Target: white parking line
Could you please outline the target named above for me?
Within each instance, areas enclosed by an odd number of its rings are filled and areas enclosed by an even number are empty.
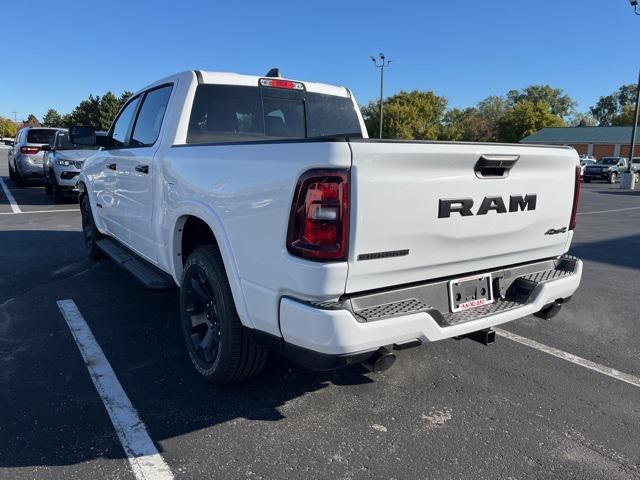
[[[31,211],[5,212],[1,212],[0,215],[5,215],[26,214],[31,214],[48,213],[71,212],[78,212],[81,210],[77,209],[54,209],[50,210],[43,210]]]
[[[73,300],[61,300],[57,303],[73,336],[80,351],[95,387],[103,402],[129,461],[136,479],[141,480],[168,480],[174,478],[170,469],[158,452],[145,427],[118,380],[104,353],[93,335],[90,328],[79,311]]]
[[[618,212],[623,211],[640,209],[640,207],[629,207],[627,208],[614,209],[608,210],[597,211],[587,212],[583,212],[577,214],[579,215],[583,215],[596,214],[607,213]]]
[[[6,197],[10,204],[12,211],[12,213],[21,213],[21,211],[15,199],[7,187],[2,177],[0,177],[0,185]]]
[[[535,341],[501,329],[495,328],[496,334],[503,337],[546,353],[565,360],[575,364],[630,384],[640,388],[640,378],[629,374],[624,373],[619,371],[563,351],[540,343]]]

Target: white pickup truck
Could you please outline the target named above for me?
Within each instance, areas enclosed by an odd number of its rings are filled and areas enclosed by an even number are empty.
[[[348,88],[282,79],[275,70],[263,77],[190,70],[161,80],[137,92],[122,109],[106,137],[96,136],[92,127],[78,126],[70,128],[71,142],[102,147],[86,161],[78,182],[84,231],[89,256],[107,255],[152,289],[180,288],[181,323],[188,352],[198,373],[217,384],[239,381],[260,372],[270,348],[309,368],[323,370],[361,362],[378,372],[393,364],[395,350],[449,338],[469,337],[491,343],[494,326],[532,314],[550,319],[572,295],[580,283],[583,262],[566,254],[572,240],[580,186],[576,152],[573,148],[369,139],[356,102]]]

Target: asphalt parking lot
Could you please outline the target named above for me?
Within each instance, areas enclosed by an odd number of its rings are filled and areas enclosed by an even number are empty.
[[[539,343],[530,346],[502,336],[489,348],[469,340],[445,341],[400,353],[395,368],[377,376],[358,366],[330,373],[312,373],[273,356],[261,377],[238,386],[216,389],[196,377],[181,342],[176,293],[149,292],[109,260],[96,263],[85,258],[78,207],[72,199],[56,206],[37,183],[21,190],[8,180],[6,150],[0,150],[0,174],[12,200],[0,189],[0,479],[129,479],[134,477],[126,455],[56,301],[74,300],[174,478],[470,478],[532,478],[619,479],[640,478],[640,192],[621,192],[619,185],[583,184],[580,214],[572,252],[586,261],[581,288],[559,316],[549,321],[531,317],[507,325],[504,330]],[[594,370],[592,363],[571,362],[559,357],[565,352],[597,364],[605,373]],[[622,380],[606,367],[628,374]],[[542,345],[560,350],[551,355]]]

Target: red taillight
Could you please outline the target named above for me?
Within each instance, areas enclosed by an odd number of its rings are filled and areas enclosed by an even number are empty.
[[[575,178],[574,195],[572,211],[570,220],[569,229],[572,230],[576,228],[577,215],[580,193],[580,186],[581,167],[576,167]]]
[[[36,154],[40,151],[40,147],[28,146],[22,146],[20,150],[21,150],[21,153],[25,154],[29,154],[31,155]]]
[[[302,175],[298,183],[293,201],[287,236],[287,250],[294,255],[311,260],[346,260],[347,256],[348,229],[349,223],[349,170],[311,170]]]

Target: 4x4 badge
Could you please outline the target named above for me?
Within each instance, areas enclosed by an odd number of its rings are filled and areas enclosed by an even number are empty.
[[[550,229],[545,232],[545,235],[554,235],[567,232],[567,227],[563,227],[559,229]]]

